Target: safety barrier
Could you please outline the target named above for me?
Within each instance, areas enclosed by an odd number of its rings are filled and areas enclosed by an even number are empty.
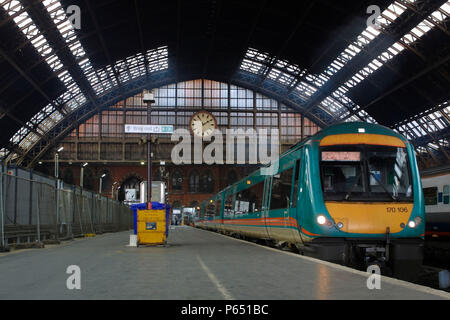
[[[90,235],[131,230],[133,225],[132,211],[128,206],[103,196],[72,186],[64,186],[61,181],[19,168],[7,168],[1,165],[0,178],[0,249],[13,244],[36,243],[40,244],[50,240],[61,240]]]

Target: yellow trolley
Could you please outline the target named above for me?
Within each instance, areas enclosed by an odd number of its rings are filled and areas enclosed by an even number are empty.
[[[138,245],[159,245],[167,243],[167,227],[166,210],[137,210],[137,231]]]

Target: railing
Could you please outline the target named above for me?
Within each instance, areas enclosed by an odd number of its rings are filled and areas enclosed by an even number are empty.
[[[84,236],[90,234],[98,234],[131,230],[133,225],[131,208],[119,202],[74,186],[63,186],[61,181],[18,168],[7,168],[1,165],[0,178],[0,249],[13,244],[33,243],[38,244],[51,240],[61,240]]]

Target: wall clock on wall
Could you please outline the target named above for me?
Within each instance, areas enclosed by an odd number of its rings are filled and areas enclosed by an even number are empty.
[[[212,136],[214,132],[218,127],[217,121],[213,114],[209,112],[205,111],[200,111],[193,115],[189,123],[190,130],[195,136],[199,137],[203,137],[203,138]]]

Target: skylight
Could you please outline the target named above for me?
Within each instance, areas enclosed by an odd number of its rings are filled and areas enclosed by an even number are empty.
[[[447,19],[450,13],[450,7],[449,2],[447,2],[420,23],[409,32],[403,36],[401,40],[394,44],[387,50],[381,54],[375,59],[368,64],[368,65],[358,72],[349,80],[335,91],[332,96],[342,103],[346,103],[346,97],[345,96],[350,89],[356,86],[367,78],[377,70],[381,68],[385,64],[391,60],[405,49],[409,45],[418,40],[435,27],[439,26],[439,24]],[[350,110],[356,111],[360,109],[360,106],[356,105]],[[348,116],[349,112],[344,112],[341,116],[342,119]],[[362,117],[362,110],[357,114]],[[321,105],[325,106],[324,100]]]
[[[358,72],[348,81],[343,85],[349,88],[353,88],[372,74],[403,51],[408,46],[417,41],[430,31],[448,18],[450,14],[450,4],[447,2],[420,23],[387,50],[381,54],[364,68]]]
[[[306,70],[302,70],[299,66],[288,63],[287,61],[271,58],[267,53],[261,52],[253,48],[249,48],[241,65],[241,70],[262,76],[267,72],[267,78],[285,87],[292,89],[292,94],[296,95],[305,101],[308,101],[310,97],[316,93],[327,81],[328,77],[324,74],[318,75],[308,74]],[[344,112],[348,110],[344,105],[346,103],[352,106],[356,105],[351,100],[346,97],[336,96],[331,96],[326,98],[320,106],[323,110],[332,116],[340,115]],[[372,122],[376,122],[366,113],[364,113],[364,118]],[[362,120],[354,115],[354,121]],[[271,66],[268,74],[269,66]]]
[[[63,116],[53,105],[60,105],[69,114],[88,101],[68,71],[63,69],[63,65],[35,24],[19,1],[15,0],[0,0],[0,4],[14,20],[20,30],[30,41],[38,52],[57,75],[61,82],[65,85],[67,90],[56,100],[48,105],[28,122],[26,126],[22,128],[11,138],[10,142],[19,145],[22,149],[27,150],[33,146],[40,138],[38,134],[43,135],[52,129],[62,120]],[[145,52],[148,63],[148,69],[145,67],[145,56],[141,53],[117,62],[114,66],[109,66],[95,71],[83,47],[78,39],[73,26],[69,20],[59,0],[44,0],[43,4],[74,57],[97,95],[101,95],[119,85],[114,75],[114,68],[116,69],[121,82],[126,82],[146,74],[147,69],[149,73],[163,70],[168,68],[168,47],[163,47]],[[36,128],[37,133],[28,128]]]
[[[42,56],[52,71],[56,73],[58,77],[68,90],[53,103],[56,105],[60,105],[67,109],[72,110],[77,108],[86,101],[84,96],[74,80],[66,70],[62,70],[63,65],[47,41],[28,14],[26,10],[20,2],[16,0],[0,0],[0,4],[3,8],[12,18],[19,29],[27,38],[34,47],[38,54]],[[62,116],[51,103],[50,103],[29,122],[27,126],[22,128],[11,138],[10,142],[20,145],[23,149],[27,149],[31,145],[35,143],[40,137],[29,129],[31,127],[37,127],[37,131],[41,134],[45,134],[47,126],[41,126],[41,123],[46,116],[52,116],[52,119],[60,119]]]
[[[401,0],[394,2],[385,10],[381,13],[381,17],[377,19],[381,29],[380,31],[371,26],[369,26],[358,36],[356,40],[351,43],[330,65],[325,72],[328,77],[333,76],[366,47],[384,30],[401,16],[406,10],[405,2],[411,4],[417,0]]]
[[[433,112],[425,111],[422,116],[417,119],[402,123],[396,126],[395,130],[403,135],[410,140],[414,140],[425,136],[430,133],[433,134],[440,131],[450,127],[449,118],[450,120],[450,100],[437,107],[438,111]]]

